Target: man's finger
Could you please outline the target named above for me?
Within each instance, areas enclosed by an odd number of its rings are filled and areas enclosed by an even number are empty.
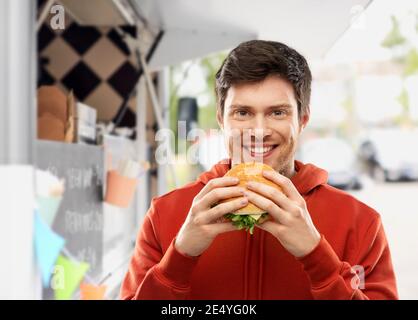
[[[261,209],[262,209],[268,212],[273,218],[273,219],[281,224],[287,224],[289,216],[285,211],[272,201],[269,199],[255,192],[249,190],[245,192],[245,196],[247,197],[249,201]]]
[[[247,183],[247,187],[248,189],[256,192],[265,197],[269,199],[285,210],[288,211],[294,206],[293,201],[288,198],[284,193],[271,186],[267,185],[267,184],[254,181],[252,181]]]
[[[206,226],[214,236],[227,232],[234,231],[238,230],[237,227],[232,224],[232,222],[224,222],[222,223],[217,223],[211,224]]]
[[[257,227],[273,235],[273,236],[278,237],[278,234],[277,234],[281,227],[283,227],[282,225],[278,225],[276,222],[270,221],[266,221],[260,224],[256,224],[256,228]]]
[[[201,218],[202,219],[202,223],[212,223],[226,214],[233,212],[241,208],[246,206],[248,203],[248,199],[245,197],[240,197],[240,198],[223,203],[217,205],[204,213]]]
[[[236,186],[231,186],[227,187],[224,187],[216,188],[210,191],[199,200],[196,204],[198,211],[201,210],[209,209],[213,204],[215,204],[221,200],[226,199],[242,196],[244,191],[245,191],[245,188]]]
[[[209,192],[215,188],[230,186],[236,185],[239,183],[239,179],[235,177],[222,177],[218,178],[215,178],[210,180],[204,187],[195,197],[196,201],[200,199]]]
[[[282,175],[276,171],[265,170],[264,169],[262,173],[265,178],[266,178],[270,180],[275,183],[282,188],[283,192],[291,199],[295,201],[299,201],[304,199],[302,197],[290,179]]]

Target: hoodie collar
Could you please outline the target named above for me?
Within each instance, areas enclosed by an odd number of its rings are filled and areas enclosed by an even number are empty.
[[[305,195],[318,186],[322,184],[327,184],[328,174],[325,170],[315,166],[315,165],[309,163],[305,164],[295,159],[295,168],[296,174],[290,179],[295,186],[301,195]],[[207,184],[210,180],[215,178],[224,176],[226,172],[230,170],[231,166],[231,158],[220,160],[217,164],[216,164],[208,171],[201,174],[198,179],[200,181],[204,184]]]

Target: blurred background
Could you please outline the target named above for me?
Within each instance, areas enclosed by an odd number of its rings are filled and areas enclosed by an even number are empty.
[[[135,237],[152,198],[170,191],[191,181],[227,155],[215,116],[214,76],[229,51],[241,42],[255,38],[280,41],[292,46],[306,57],[313,73],[311,118],[298,148],[297,159],[317,165],[329,172],[329,184],[348,192],[375,209],[381,214],[391,249],[401,299],[418,299],[418,235],[418,211],[415,198],[418,194],[418,5],[416,1],[363,0],[323,1],[238,1],[142,0],[130,1],[102,0],[20,1],[3,0],[0,5],[0,96],[3,105],[0,111],[0,196],[5,208],[0,229],[1,248],[6,254],[0,277],[5,284],[0,291],[0,298],[71,299],[105,298],[115,299],[133,249]],[[59,289],[59,266],[67,270],[74,285],[69,289]],[[169,163],[158,162],[158,155],[170,159]],[[9,274],[22,275],[16,282]]]
[[[415,271],[418,266],[418,238],[415,231],[418,226],[418,211],[415,198],[418,193],[418,4],[413,1],[393,2],[376,0],[370,3],[366,9],[355,5],[351,10],[359,16],[342,35],[320,59],[308,59],[313,75],[311,110],[311,120],[304,133],[298,151],[297,159],[314,164],[329,171],[329,184],[348,192],[375,209],[381,214],[391,248],[399,287],[400,297],[404,299],[418,299],[418,278]],[[221,133],[210,134],[210,128],[218,128],[216,122],[213,77],[228,52],[224,51],[207,57],[188,61],[170,68],[171,94],[170,104],[172,129],[175,129],[177,111],[184,97],[194,98],[198,106],[198,127],[206,130],[207,136],[200,142],[199,163],[194,169],[191,165],[177,165],[177,173],[182,182],[192,181],[202,170],[207,170],[226,155]],[[169,189],[174,187],[168,178]]]

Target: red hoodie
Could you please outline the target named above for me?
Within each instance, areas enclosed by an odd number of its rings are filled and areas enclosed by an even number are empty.
[[[321,240],[315,249],[304,257],[297,259],[285,250],[276,238],[261,229],[255,228],[253,236],[244,231],[234,231],[219,235],[205,252],[198,257],[188,257],[177,251],[173,244],[175,237],[186,217],[195,196],[210,179],[223,176],[230,168],[230,160],[218,162],[210,171],[201,174],[197,181],[153,199],[137,238],[136,247],[121,289],[121,299],[398,299],[396,284],[389,248],[379,214],[371,208],[344,192],[327,185],[327,172],[310,164],[295,161],[296,173],[291,180],[307,203],[308,210],[316,227],[321,234]]]

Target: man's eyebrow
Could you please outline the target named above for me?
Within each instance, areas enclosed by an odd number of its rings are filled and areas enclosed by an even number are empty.
[[[228,107],[230,108],[227,108],[228,112],[231,113],[236,112],[238,110],[249,111],[253,110],[253,107],[247,105],[239,104],[233,104]]]
[[[281,108],[282,109],[292,109],[292,105],[291,105],[288,103],[279,103],[272,105],[267,108],[269,110]],[[247,109],[252,109],[255,107],[241,104],[234,104],[230,106],[230,109],[240,109],[238,108]]]
[[[238,104],[234,104],[230,106],[230,109],[247,108],[253,108],[253,107],[246,105]]]
[[[292,105],[291,105],[287,103],[279,103],[281,104],[276,104],[271,106],[267,108],[268,110],[279,109],[284,109],[291,110],[293,109]]]

